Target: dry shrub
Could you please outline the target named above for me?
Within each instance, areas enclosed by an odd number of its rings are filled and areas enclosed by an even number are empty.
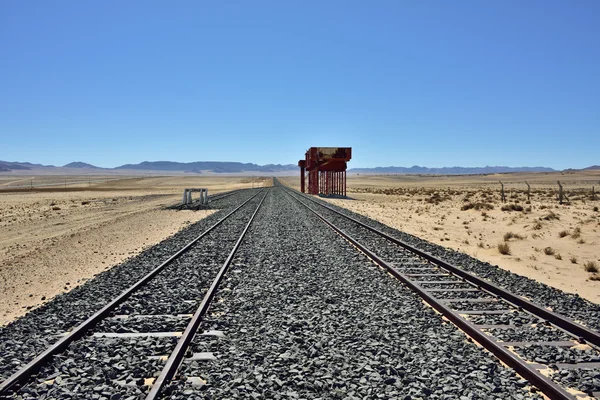
[[[584,263],[584,268],[586,272],[595,273],[599,272],[598,271],[598,267],[596,262],[594,261],[589,261]]]
[[[594,206],[593,209],[594,212],[598,212],[599,211],[599,207],[598,206]]]
[[[509,243],[503,242],[497,245],[498,251],[501,253],[499,254],[507,255],[511,255]]]
[[[523,211],[523,207],[521,205],[515,204],[509,204],[501,207],[501,210],[504,211]]]
[[[552,211],[548,211],[550,212],[541,218],[548,221],[553,220],[560,220],[560,218],[557,214]]]
[[[472,209],[479,211],[480,210],[491,210],[495,208],[492,204],[488,203],[479,202],[475,203],[469,202],[461,207],[461,210],[464,211]]]
[[[555,259],[560,260],[562,260],[562,257],[560,253],[556,253],[558,254],[555,254]]]
[[[576,227],[574,230],[573,234],[570,236],[574,239],[576,239],[580,238],[581,234],[581,229],[580,227]]]
[[[507,241],[513,238],[516,239],[521,240],[525,239],[525,236],[511,232],[508,232],[504,234],[504,241]]]
[[[551,247],[548,247],[544,248],[544,254],[549,255],[553,255],[555,254],[555,250]]]
[[[542,229],[542,224],[540,222],[536,222],[533,227],[534,230],[538,230]]]
[[[571,256],[570,259],[571,263],[576,264],[577,264],[577,260],[578,261],[576,256]]]
[[[561,231],[560,231],[558,235],[559,235],[560,238],[563,238],[569,235],[569,232],[565,230]]]

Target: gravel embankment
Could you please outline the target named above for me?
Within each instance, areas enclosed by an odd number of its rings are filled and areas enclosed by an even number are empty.
[[[388,226],[362,215],[324,201],[312,196],[316,200],[360,221],[397,238],[419,249],[462,268],[467,271],[489,280],[495,284],[512,292],[523,296],[544,307],[548,307],[554,311],[582,323],[595,330],[600,330],[600,305],[591,302],[582,298],[576,294],[567,293],[526,277],[521,276],[502,269],[498,266],[477,259],[470,256],[427,241]]]
[[[248,190],[225,198],[215,205],[224,209],[190,226],[133,258],[98,275],[93,279],[65,294],[58,296],[41,307],[32,311],[5,327],[0,328],[0,379],[6,378],[58,339],[57,335],[74,327],[107,303],[136,281],[166,260],[178,250],[207,229],[238,205],[259,191]],[[134,310],[151,312],[153,308],[149,305],[144,311],[140,306],[131,307]],[[251,203],[256,204],[259,195],[245,207],[252,207]],[[192,284],[186,284],[186,290],[191,289]],[[132,305],[139,298],[134,296]],[[125,308],[120,312],[127,312]],[[195,297],[190,294],[191,300]],[[115,325],[120,324],[116,320]]]
[[[513,313],[502,315],[491,315],[469,318],[483,324],[503,324],[513,322],[518,326],[510,329],[487,329],[489,333],[498,339],[504,341],[561,341],[573,339],[560,330],[542,323],[533,316],[520,312],[505,303],[453,303],[452,307],[457,310],[480,310],[513,309]],[[324,216],[337,226],[376,252],[380,256],[400,269],[405,270],[406,261],[410,260],[410,253],[376,234],[334,213],[304,199],[299,198],[309,207]],[[530,361],[535,362],[545,359],[551,360],[556,350],[553,346],[537,347],[536,352],[528,351],[517,351],[521,356]],[[434,293],[437,298],[480,298],[492,296],[483,296],[477,292],[448,292],[442,291]],[[595,391],[600,391],[600,386],[596,386],[588,382],[585,386],[579,384],[574,387],[581,390],[584,386],[587,393]],[[435,254],[440,258],[448,260],[457,255],[457,252],[448,252],[445,257],[440,254]],[[589,351],[597,356],[600,354],[594,350]],[[564,384],[564,379],[556,381]],[[558,296],[562,295],[556,291]]]
[[[182,370],[185,377],[196,377],[207,381],[203,387],[177,381],[170,387],[166,399],[226,398],[321,399],[429,398],[434,399],[519,399],[542,398],[528,390],[528,383],[470,342],[453,325],[449,324],[397,281],[386,274],[302,207],[275,188],[270,193],[240,249],[202,326],[203,331],[223,331],[223,336],[197,336],[193,344],[193,352],[212,352],[216,360],[185,362]]]

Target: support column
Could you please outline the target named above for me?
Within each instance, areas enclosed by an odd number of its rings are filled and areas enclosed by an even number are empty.
[[[305,167],[301,167],[301,192],[304,193],[305,193]]]
[[[182,203],[183,205],[187,204],[187,189],[184,189]]]

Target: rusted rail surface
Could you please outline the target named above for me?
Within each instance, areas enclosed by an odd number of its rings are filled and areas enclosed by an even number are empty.
[[[591,343],[597,347],[600,343],[600,333],[589,329],[563,316],[545,309],[525,299],[446,262],[430,254],[417,249],[412,246],[377,229],[367,225],[332,208],[288,188],[284,188],[288,195],[300,203],[337,233],[365,254],[377,264],[402,282],[458,327],[535,386],[551,399],[575,399],[574,395],[541,373],[536,368],[514,353],[507,349],[507,345],[484,332],[486,326],[476,325],[461,315],[460,311],[453,310],[449,305],[448,299],[440,299],[435,296],[436,290],[426,290],[418,280],[420,276],[433,274],[406,274],[383,259],[373,251],[306,204],[301,198],[307,200],[344,218],[366,229],[424,259],[450,274],[459,277],[470,284],[477,290],[490,294],[551,323],[573,336],[575,341]]]
[[[8,394],[9,391],[18,385],[29,381],[32,376],[51,360],[53,356],[62,352],[73,342],[82,338],[101,321],[109,316],[110,312],[130,297],[135,292],[147,284],[159,273],[174,261],[180,257],[196,244],[200,240],[212,231],[245,205],[262,192],[258,192],[233,210],[197,237],[188,243],[168,259],[128,288],[102,308],[72,330],[67,334],[36,357],[15,373],[0,384],[0,396]]]

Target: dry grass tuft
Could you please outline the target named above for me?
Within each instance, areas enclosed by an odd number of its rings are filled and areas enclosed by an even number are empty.
[[[578,261],[576,256],[571,256],[570,259],[571,263],[576,264],[577,264]]]
[[[558,235],[559,235],[560,238],[563,238],[569,235],[569,232],[565,230],[561,231],[560,231]]]
[[[551,247],[548,247],[544,248],[544,254],[549,255],[553,255],[555,254],[555,250]]]
[[[461,210],[464,211],[472,209],[479,211],[480,210],[491,210],[495,208],[492,204],[488,203],[479,202],[475,203],[469,202],[461,207]]]
[[[506,255],[510,255],[511,253],[509,244],[505,242],[502,242],[497,245],[498,250],[500,253],[501,254]]]
[[[560,219],[559,215],[553,212],[554,211],[549,211],[549,213],[545,215],[542,219],[550,221],[551,220],[560,220]]]
[[[523,211],[523,207],[521,205],[515,204],[509,204],[501,207],[501,210],[504,211]]]
[[[513,238],[516,239],[521,240],[525,239],[525,236],[511,232],[506,232],[503,237],[504,241],[507,241]]]
[[[587,261],[589,262],[585,262],[584,265],[583,265],[586,272],[595,273],[599,272],[598,271],[598,267],[596,262],[594,261]]]

